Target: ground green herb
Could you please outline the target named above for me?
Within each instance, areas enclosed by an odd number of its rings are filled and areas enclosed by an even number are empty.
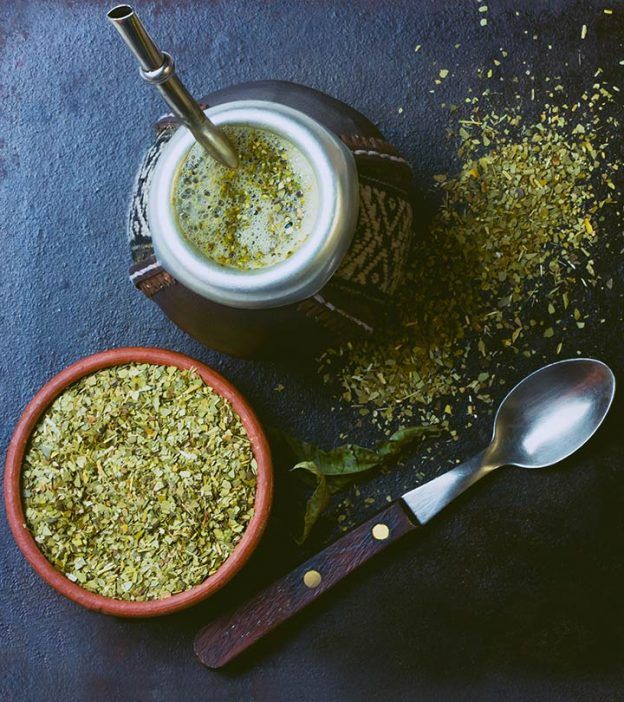
[[[613,203],[616,195],[612,177],[619,164],[608,161],[608,141],[618,124],[600,116],[603,104],[612,100],[612,93],[599,83],[594,92],[583,94],[577,104],[545,105],[538,120],[525,121],[517,108],[500,113],[480,107],[478,99],[472,113],[457,122],[459,169],[455,174],[440,174],[433,178],[442,197],[439,210],[427,232],[419,233],[402,296],[400,327],[382,343],[348,345],[325,354],[320,369],[327,383],[341,382],[343,400],[385,427],[417,415],[422,422],[447,425],[454,406],[462,396],[470,424],[477,402],[490,404],[492,384],[498,381],[492,367],[506,354],[519,353],[530,356],[545,339],[561,352],[559,335],[570,314],[567,307],[579,286],[592,287],[599,283],[591,252],[599,234],[602,208]],[[536,308],[545,307],[553,317],[547,325],[537,321]]]
[[[95,372],[75,383],[52,403],[35,429],[24,460],[23,495],[27,523],[44,555],[59,571],[88,590],[116,599],[143,600],[162,598],[197,585],[214,573],[232,552],[252,517],[256,486],[256,464],[248,437],[240,420],[227,401],[207,386],[195,371],[150,364],[129,364]]]

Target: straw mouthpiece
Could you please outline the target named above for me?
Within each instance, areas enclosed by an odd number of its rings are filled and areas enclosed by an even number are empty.
[[[122,4],[111,8],[107,14],[108,19],[113,22],[123,21],[128,19],[134,14],[134,10],[131,6]]]
[[[156,86],[172,109],[174,113],[190,130],[209,155],[230,168],[236,168],[238,161],[236,152],[226,135],[208,119],[199,105],[185,88],[176,74],[173,61],[170,55],[160,50],[130,5],[116,5],[107,13],[107,17],[139,62],[142,77]]]

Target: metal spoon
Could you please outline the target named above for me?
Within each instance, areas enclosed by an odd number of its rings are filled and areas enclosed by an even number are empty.
[[[613,400],[615,389],[615,378],[608,366],[599,361],[591,359],[571,359],[546,366],[528,376],[511,390],[503,400],[495,416],[492,442],[484,451],[437,478],[409,492],[402,497],[421,523],[427,522],[457,496],[486,474],[504,465],[513,465],[526,468],[543,468],[563,460],[584,445],[603,422]]]
[[[211,122],[177,76],[171,55],[159,49],[130,5],[119,5],[112,8],[106,15],[140,63],[141,68],[140,72],[143,79],[157,87],[175,114],[189,130],[210,156],[229,168],[237,168],[238,157],[234,148],[224,132]]]
[[[195,650],[201,662],[210,667],[221,667],[274,628],[310,603],[359,566],[403,535],[426,523],[472,484],[501,465],[514,465],[527,468],[543,468],[562,460],[584,445],[603,422],[614,397],[615,379],[611,370],[602,362],[590,359],[572,359],[548,365],[525,378],[503,400],[495,416],[493,437],[489,446],[479,454],[437,478],[416,488],[276,582],[266,588],[232,613],[224,615],[204,628],[196,637]]]

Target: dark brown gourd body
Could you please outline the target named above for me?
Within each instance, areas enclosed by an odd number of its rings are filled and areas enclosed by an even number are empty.
[[[145,155],[134,185],[128,225],[133,263],[130,270],[131,281],[145,294],[154,300],[178,326],[208,347],[237,356],[261,358],[291,357],[314,354],[331,345],[360,337],[371,337],[383,329],[395,313],[395,294],[402,279],[412,237],[414,195],[411,170],[407,162],[368,119],[344,103],[305,86],[279,81],[261,81],[234,86],[210,94],[201,102],[205,106],[241,100],[264,100],[284,104],[305,113],[336,134],[353,152],[357,167],[360,197],[358,220],[352,243],[336,273],[317,294],[294,304],[269,309],[244,309],[225,306],[202,297],[175,280],[156,260],[147,221],[147,197],[149,177],[165,145],[179,125],[171,116],[163,118],[156,124],[157,138]]]

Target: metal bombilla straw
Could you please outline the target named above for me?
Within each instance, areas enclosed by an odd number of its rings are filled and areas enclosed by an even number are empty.
[[[231,143],[223,132],[208,119],[199,105],[189,93],[175,73],[174,63],[171,55],[159,49],[130,5],[118,5],[110,10],[107,16],[140,63],[140,72],[143,79],[156,86],[175,114],[189,130],[209,155],[224,165],[235,169],[238,164],[238,156]]]

